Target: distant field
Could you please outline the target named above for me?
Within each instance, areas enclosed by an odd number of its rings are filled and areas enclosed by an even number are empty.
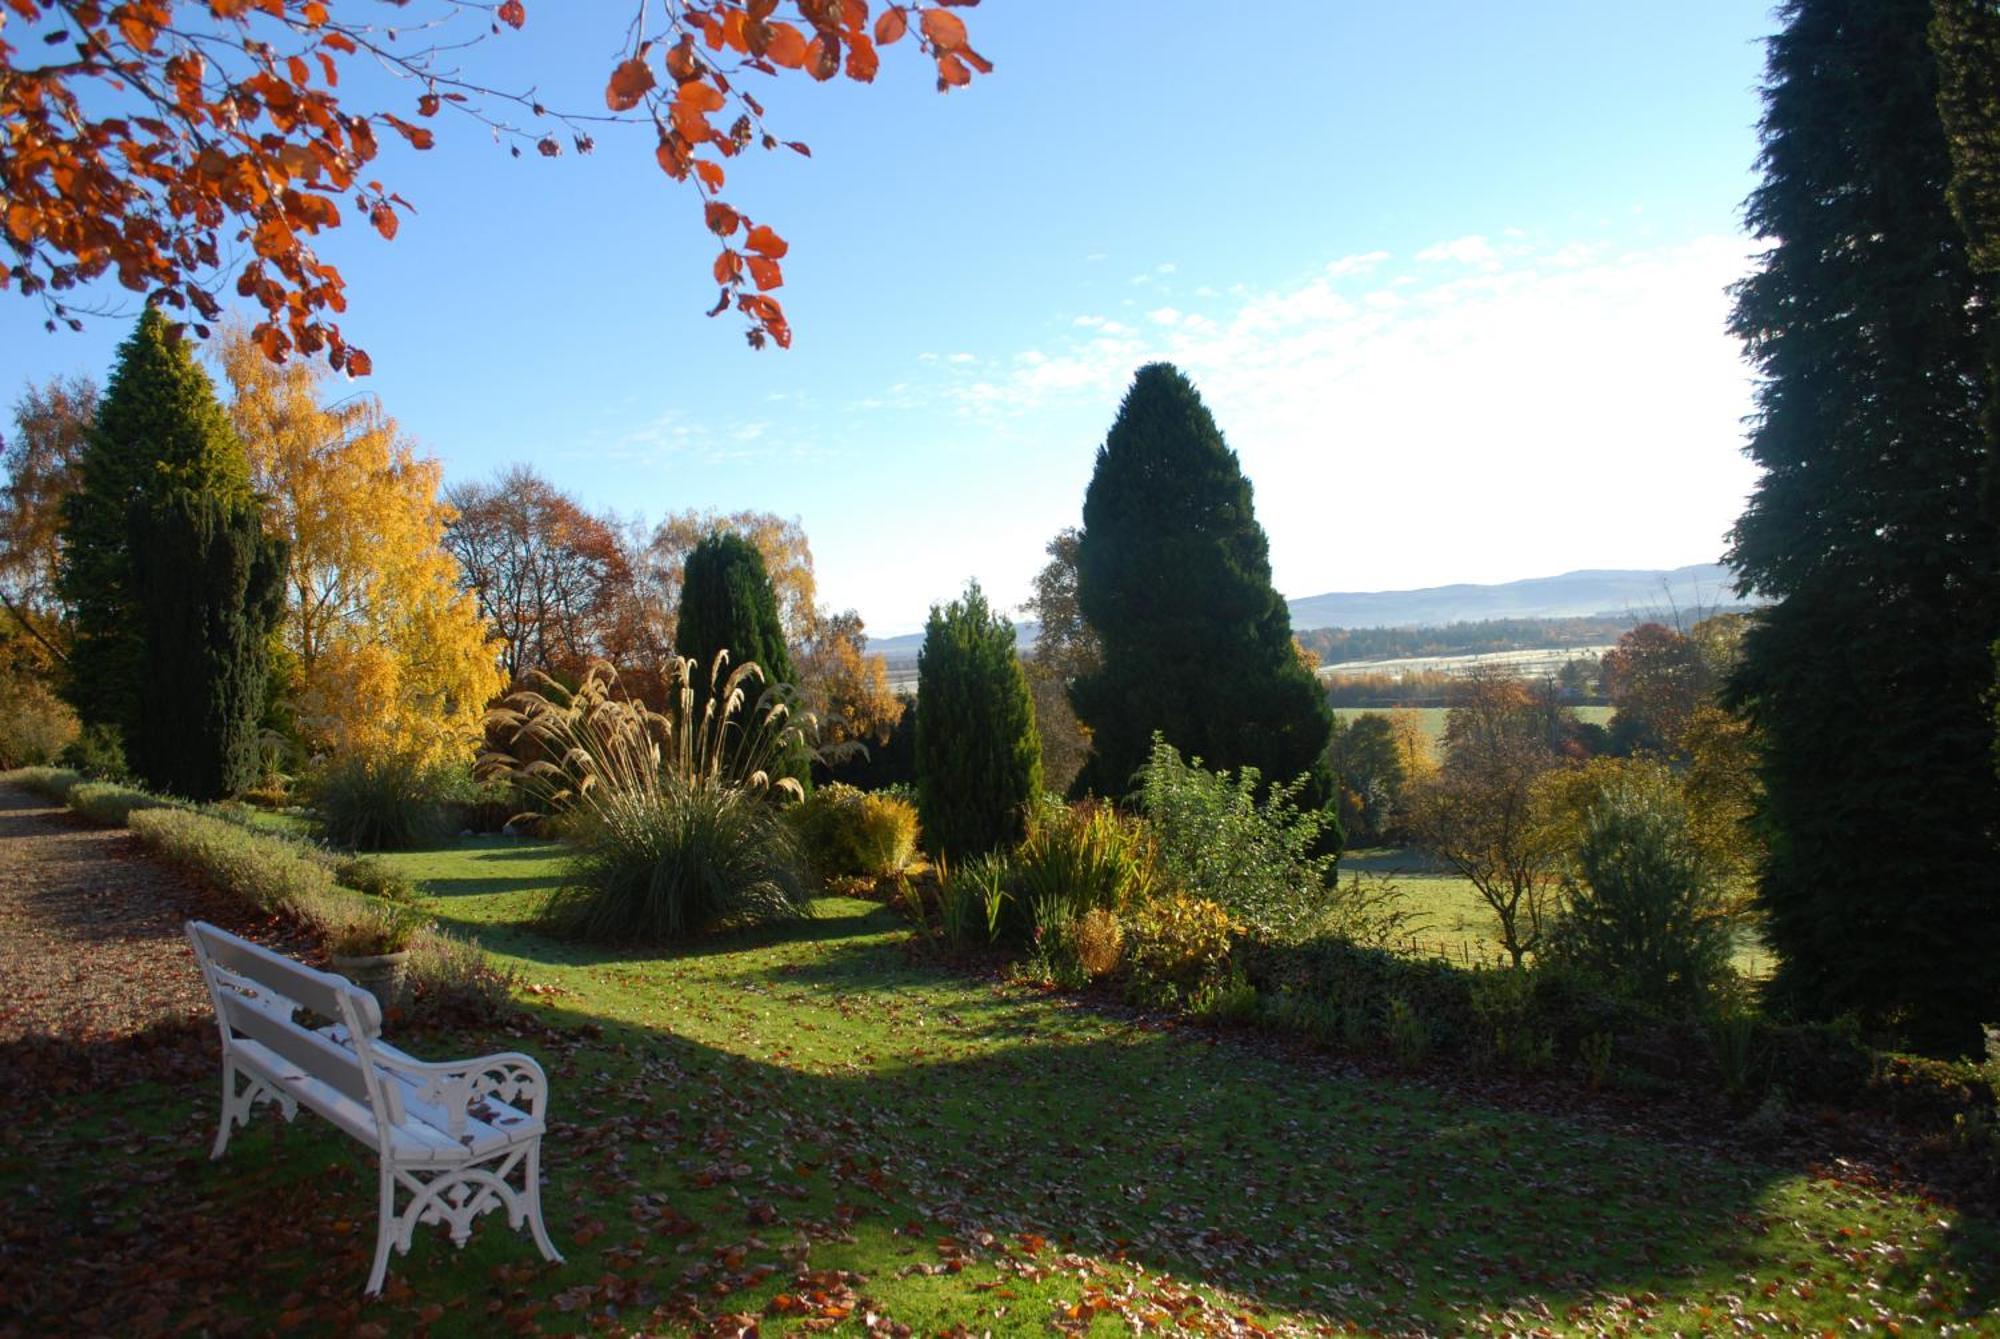
[[[1448,709],[1441,707],[1412,708],[1417,714],[1425,731],[1434,742],[1442,739]],[[1601,705],[1585,705],[1571,708],[1582,722],[1608,726],[1613,708]],[[1333,712],[1345,722],[1365,713],[1387,714],[1392,708],[1335,707]]]
[[[1404,658],[1349,661],[1321,665],[1317,672],[1322,680],[1361,675],[1383,675],[1399,678],[1413,674],[1436,673],[1463,676],[1480,669],[1500,668],[1530,679],[1555,673],[1572,660],[1599,658],[1615,644],[1594,644],[1571,647],[1532,649]]]
[[[1496,917],[1472,883],[1433,864],[1419,851],[1402,848],[1368,848],[1348,852],[1339,863],[1342,880],[1355,875],[1367,883],[1389,883],[1399,891],[1399,904],[1415,915],[1408,932],[1395,947],[1414,956],[1442,958],[1461,965],[1505,963],[1508,959],[1500,941]],[[1768,974],[1771,964],[1769,951],[1748,931],[1740,935],[1733,959],[1737,971],[1756,980]]]

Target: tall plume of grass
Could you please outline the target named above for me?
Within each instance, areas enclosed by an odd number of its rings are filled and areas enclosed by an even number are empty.
[[[613,668],[595,663],[573,691],[543,676],[536,686],[513,695],[488,717],[503,745],[480,760],[485,774],[509,778],[544,815],[554,817],[575,848],[568,875],[545,909],[554,928],[611,943],[680,940],[724,928],[803,915],[809,893],[795,837],[778,813],[781,803],[803,797],[799,783],[774,768],[811,728],[811,717],[794,717],[784,688],[763,689],[753,705],[749,694],[762,685],[762,671],[752,662],[729,670],[727,652],[718,655],[705,681],[718,685],[712,694],[697,693],[697,662],[677,659],[670,668],[667,711],[656,711],[622,691]]]

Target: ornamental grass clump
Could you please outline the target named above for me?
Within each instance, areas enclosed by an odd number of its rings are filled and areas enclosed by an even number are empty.
[[[668,709],[661,713],[624,694],[609,665],[593,665],[573,692],[544,677],[537,688],[515,694],[489,718],[504,747],[481,760],[486,773],[510,779],[545,815],[558,818],[574,849],[565,880],[546,905],[545,919],[557,931],[611,943],[685,940],[720,929],[803,916],[809,894],[798,842],[780,807],[803,794],[797,781],[773,768],[805,743],[810,717],[796,724],[782,690],[765,691],[754,704],[747,696],[763,679],[752,662],[730,671],[724,652],[704,677],[690,658],[671,663]],[[714,693],[697,693],[699,682],[716,683]]]
[[[452,834],[450,803],[467,788],[463,771],[407,753],[356,751],[334,757],[310,778],[305,790],[327,840],[339,846],[362,851],[408,850],[442,841]]]
[[[1076,921],[1091,911],[1124,912],[1150,899],[1158,883],[1156,843],[1147,825],[1099,801],[1074,804],[1046,803],[1031,813],[1028,836],[1011,856],[1018,912],[1010,928],[1023,935]]]

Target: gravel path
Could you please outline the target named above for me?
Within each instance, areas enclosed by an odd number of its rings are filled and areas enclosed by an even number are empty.
[[[195,916],[268,939],[246,923],[241,911],[177,873],[148,859],[127,831],[87,825],[59,805],[17,787],[0,784],[0,1048],[40,1037],[75,1043],[117,1042],[195,1016],[207,1022],[210,1006],[181,925]]]

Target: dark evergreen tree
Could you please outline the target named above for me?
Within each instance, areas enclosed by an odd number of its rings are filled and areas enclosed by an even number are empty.
[[[1778,964],[1772,998],[1809,1017],[1853,1015],[1892,1040],[1950,1053],[1971,1049],[2000,992],[2000,790],[1989,749],[1990,644],[2000,623],[1993,520],[1978,496],[1991,454],[1982,427],[1992,293],[1974,271],[1946,198],[1953,171],[1938,107],[1938,67],[1926,38],[1932,0],[1793,0],[1768,51],[1762,183],[1747,206],[1750,227],[1773,242],[1758,271],[1739,287],[1733,326],[1764,375],[1749,452],[1765,471],[1731,538],[1740,589],[1774,599],[1750,633],[1733,691],[1762,730],[1770,858],[1759,890]]]
[[[1073,790],[1121,797],[1149,756],[1153,732],[1212,769],[1255,767],[1270,781],[1310,774],[1301,805],[1322,808],[1335,796],[1326,756],[1332,717],[1317,680],[1295,652],[1287,604],[1272,587],[1266,535],[1254,517],[1251,486],[1191,382],[1170,364],[1140,368],[1098,456],[1084,505],[1077,578],[1077,601],[1101,648],[1098,668],[1077,678],[1071,696],[1078,716],[1091,733],[1092,754]]]
[[[130,518],[137,593],[142,614],[144,696],[130,750],[130,765],[155,790],[207,801],[240,792],[255,782],[259,771],[258,737],[270,678],[268,648],[283,611],[285,547],[263,533],[259,508],[250,497],[175,488],[159,499],[135,501]]]
[[[749,540],[732,531],[716,531],[697,543],[686,560],[676,631],[676,653],[694,659],[697,701],[709,691],[708,675],[718,651],[729,651],[729,669],[755,662],[763,674],[763,688],[751,694],[750,708],[766,690],[786,694],[797,680],[779,614],[777,598],[761,554]],[[781,771],[809,785],[810,761],[803,741],[786,756]]]
[[[128,522],[134,500],[157,495],[170,477],[185,486],[248,490],[247,461],[207,376],[158,310],[149,307],[119,351],[93,429],[79,461],[79,487],[65,502],[62,558],[58,576],[59,595],[73,613],[74,641],[66,672],[66,692],[86,725],[110,725],[129,747],[143,694],[143,624],[136,598]]]
[[[961,599],[931,610],[920,652],[916,738],[918,807],[924,843],[929,852],[955,861],[1018,842],[1025,834],[1027,811],[1041,788],[1041,750],[1029,686],[1016,654],[1012,622],[992,611],[975,581]]]
[[[72,700],[86,723],[114,728],[139,779],[155,789],[199,799],[220,798],[253,780],[256,724],[264,709],[268,648],[282,577],[282,552],[263,537],[244,451],[203,370],[157,310],[149,308],[121,348],[80,465],[80,488],[66,501],[60,592],[74,614],[75,639],[66,675]]]

